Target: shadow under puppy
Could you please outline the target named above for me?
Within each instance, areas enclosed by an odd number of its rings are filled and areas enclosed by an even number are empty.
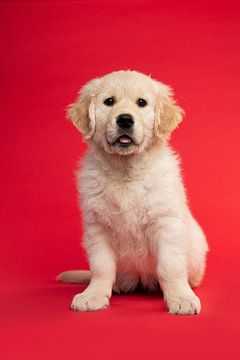
[[[204,275],[206,253],[208,249],[205,237],[199,225],[193,217],[187,204],[185,192],[181,177],[178,158],[167,143],[171,132],[182,122],[183,110],[174,102],[172,91],[170,87],[136,71],[117,71],[91,81],[82,88],[76,101],[68,107],[68,116],[83,135],[89,146],[77,178],[84,218],[84,245],[89,259],[90,271],[68,271],[60,274],[57,279],[67,282],[89,283],[88,288],[73,298],[72,309],[76,311],[84,311],[99,310],[107,307],[113,290],[120,292],[133,291],[140,283],[145,289],[156,290],[160,286],[170,313],[181,314],[192,314],[199,313],[201,307],[199,299],[191,288],[199,285]]]

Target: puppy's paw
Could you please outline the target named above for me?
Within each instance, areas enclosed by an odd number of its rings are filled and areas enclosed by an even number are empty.
[[[85,291],[81,293],[74,296],[71,306],[72,310],[77,311],[95,311],[107,308],[109,305],[109,298],[107,295],[100,293],[92,291],[89,291],[85,290]]]
[[[169,313],[173,314],[184,315],[188,315],[197,314],[200,312],[201,308],[201,304],[199,299],[194,293],[193,295],[177,296],[171,297],[167,299],[167,304],[169,311]]]

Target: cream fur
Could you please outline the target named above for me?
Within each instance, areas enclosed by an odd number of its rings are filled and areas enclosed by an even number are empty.
[[[91,273],[86,271],[63,272],[57,279],[68,282],[91,282],[85,291],[75,296],[72,303],[72,308],[79,311],[98,310],[107,307],[113,290],[120,292],[132,291],[140,282],[145,289],[156,290],[160,284],[163,291],[165,301],[170,312],[178,314],[192,314],[200,312],[200,301],[191,288],[199,285],[204,275],[206,253],[208,249],[204,234],[192,215],[188,206],[179,168],[179,159],[167,143],[169,136],[182,120],[183,110],[174,102],[171,88],[135,71],[118,71],[92,81],[83,87],[76,102],[69,107],[68,114],[75,125],[84,135],[89,147],[78,175],[78,184],[84,216],[84,246],[88,255]],[[135,120],[132,138],[134,143],[125,148],[113,144],[118,137],[117,116],[123,113],[131,114]],[[103,100],[113,95],[117,102],[111,107],[104,105]],[[137,98],[144,98],[147,102],[147,107],[140,108],[136,103]]]

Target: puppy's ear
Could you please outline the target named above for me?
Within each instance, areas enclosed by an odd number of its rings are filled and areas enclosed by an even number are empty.
[[[90,139],[94,135],[95,129],[95,96],[97,92],[97,87],[100,81],[99,79],[95,79],[88,83],[80,90],[79,95],[76,101],[68,106],[67,111],[67,116],[77,128],[81,132],[82,132],[85,139]]]
[[[179,106],[178,106],[173,98],[173,93],[170,87],[161,83],[157,83],[158,91],[156,100],[155,117],[154,129],[154,133],[156,137],[163,140],[167,140],[170,136],[171,132],[180,124],[183,118],[184,114],[184,110]]]

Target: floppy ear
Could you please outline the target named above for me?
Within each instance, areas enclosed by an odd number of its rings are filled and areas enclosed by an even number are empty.
[[[94,135],[95,129],[95,98],[98,82],[99,84],[99,79],[95,79],[88,83],[80,90],[79,95],[75,103],[69,105],[67,111],[67,116],[77,128],[81,132],[82,132],[85,139],[90,139]]]
[[[156,137],[160,139],[167,140],[170,136],[171,132],[180,124],[183,118],[184,111],[181,107],[177,105],[175,101],[172,97],[173,96],[171,88],[163,84],[159,84],[159,90],[157,95],[155,113],[154,133]]]

